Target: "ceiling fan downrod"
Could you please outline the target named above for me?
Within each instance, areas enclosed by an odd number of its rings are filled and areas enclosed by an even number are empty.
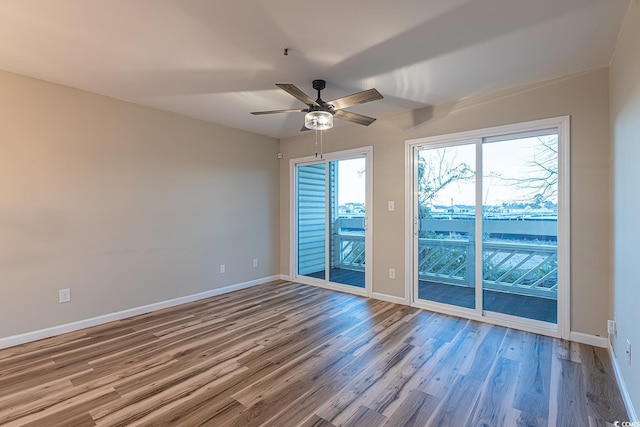
[[[321,92],[326,86],[326,81],[324,80],[319,79],[317,80],[313,80],[312,85],[312,86],[317,92],[317,98],[316,102],[321,105],[325,104],[324,103],[321,98]]]

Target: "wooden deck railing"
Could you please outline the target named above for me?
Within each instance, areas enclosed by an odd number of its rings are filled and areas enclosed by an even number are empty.
[[[557,247],[552,245],[522,244],[499,242],[484,242],[483,247],[483,288],[492,290],[553,299],[557,299]],[[419,280],[469,287],[475,287],[475,269],[474,242],[444,239],[432,239],[420,238],[419,243],[418,272]]]
[[[531,243],[517,243],[497,240],[483,242],[483,257],[482,284],[485,289],[553,299],[557,299],[557,246],[549,242],[539,244]],[[458,236],[451,238],[425,238],[418,238],[418,279],[422,280],[467,287],[475,287],[475,243],[473,239],[473,221],[429,221],[423,225],[429,230],[448,231]],[[333,249],[334,267],[360,271],[364,271],[365,253],[365,236],[354,232],[362,222],[361,218],[338,219],[333,237],[334,244]],[[490,223],[488,229],[495,233],[533,233],[531,224],[527,225],[520,222],[495,221]],[[555,224],[544,224],[540,235],[553,236]],[[340,231],[346,229],[351,232]]]
[[[338,259],[334,260],[336,268],[341,268],[358,271],[365,271],[365,235],[349,234],[338,234],[334,236],[334,243],[335,247],[334,252],[334,258],[336,253]]]

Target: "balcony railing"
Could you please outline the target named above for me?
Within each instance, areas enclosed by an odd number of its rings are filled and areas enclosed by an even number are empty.
[[[545,243],[517,243],[509,241],[485,241],[482,246],[483,274],[482,283],[484,289],[552,299],[557,299],[557,247],[552,240]],[[434,230],[440,233],[438,238],[418,238],[418,278],[421,280],[466,287],[475,287],[475,261],[474,222],[461,220],[445,221],[424,220],[421,229]],[[364,224],[362,218],[340,218],[336,222],[333,251],[334,267],[364,272],[365,239],[364,234],[358,234],[356,230]],[[532,224],[525,221],[492,221],[484,229],[496,234],[532,234]],[[542,238],[554,237],[555,224],[551,222],[544,224],[536,224],[535,228]],[[452,238],[442,238],[443,233],[451,233]]]
[[[490,220],[483,223],[483,232],[488,235],[499,236],[520,236],[522,242],[516,242],[500,238],[484,241],[482,245],[483,251],[482,255],[483,271],[482,284],[485,289],[553,299],[557,299],[557,246],[555,242],[557,234],[557,221]],[[471,287],[475,287],[475,221],[470,219],[462,220],[444,220],[422,219],[420,226],[420,230],[428,230],[439,238],[419,238],[419,280],[424,280],[447,284]],[[540,243],[531,243],[532,238],[540,239]]]
[[[498,242],[484,242],[483,247],[483,288],[485,289],[553,299],[557,299],[557,247],[549,245],[525,244]],[[469,287],[475,287],[475,271],[474,242],[456,240],[419,238],[418,272],[419,280]]]
[[[349,234],[337,234],[334,239],[334,243],[336,249],[334,253],[338,254],[338,258],[335,267],[358,271],[365,271],[365,235]]]
[[[365,271],[365,249],[364,218],[361,216],[340,217],[335,221],[332,238],[333,243],[332,250],[332,267],[339,268],[356,271]]]

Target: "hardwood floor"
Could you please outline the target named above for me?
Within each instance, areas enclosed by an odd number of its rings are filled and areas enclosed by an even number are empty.
[[[433,313],[403,306],[286,282],[276,282],[0,351],[0,426],[118,426],[155,425],[206,426],[459,426],[602,426],[627,418],[606,350]]]

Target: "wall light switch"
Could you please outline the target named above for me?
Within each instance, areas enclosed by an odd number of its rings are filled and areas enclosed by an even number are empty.
[[[389,200],[391,201],[388,201],[388,211],[394,211],[395,209],[395,202],[393,200]]]
[[[396,270],[392,268],[390,268],[389,271],[389,278],[391,279],[395,279],[396,277]]]
[[[225,264],[221,264],[220,267],[220,273],[224,273],[226,272],[226,268]]]

